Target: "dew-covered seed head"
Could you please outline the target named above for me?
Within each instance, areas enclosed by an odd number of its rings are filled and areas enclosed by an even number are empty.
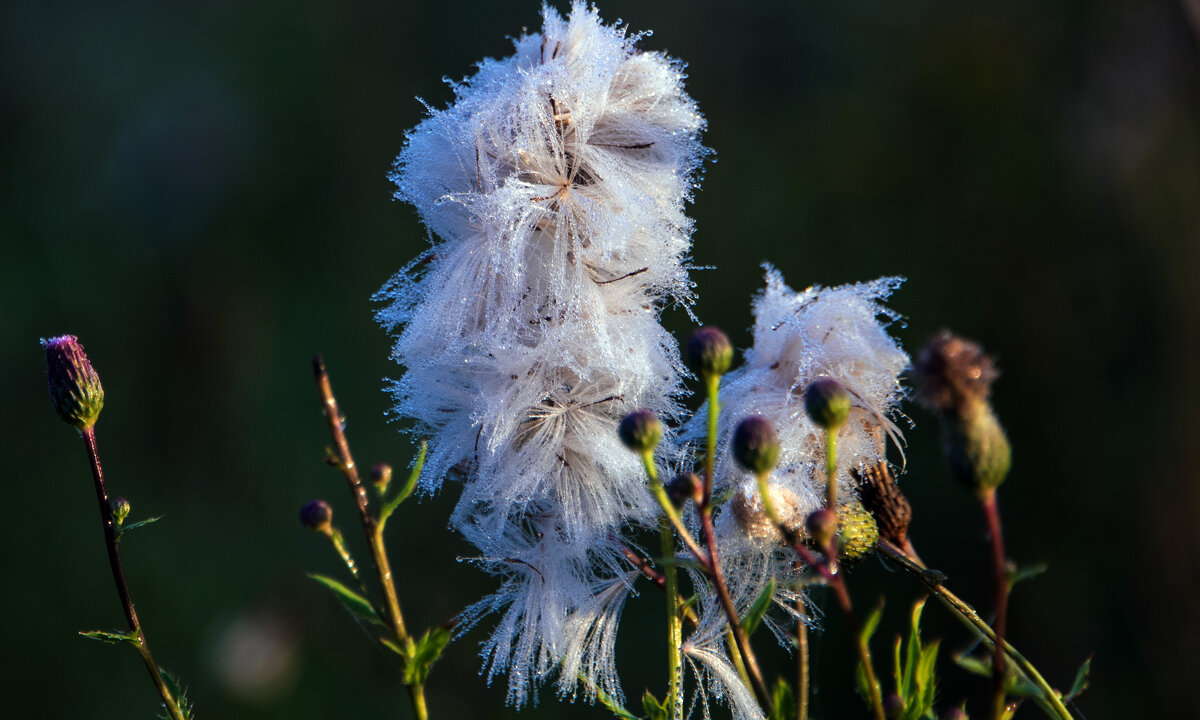
[[[805,409],[810,418],[819,426],[828,431],[837,430],[847,421],[851,407],[851,398],[845,388],[834,378],[825,376],[815,379],[805,391]]]
[[[332,508],[327,502],[321,499],[314,499],[302,507],[299,516],[301,524],[306,528],[314,531],[324,533],[330,531],[332,518]]]
[[[76,337],[72,334],[41,340],[46,352],[48,387],[51,400],[60,417],[81,432],[94,426],[103,407],[104,393],[99,377]]]
[[[623,443],[632,450],[639,453],[649,453],[655,448],[661,439],[663,432],[663,427],[661,422],[651,410],[642,409],[633,412],[625,416],[619,424],[618,433]]]
[[[780,444],[773,426],[765,417],[755,415],[746,418],[739,423],[733,435],[732,446],[735,459],[743,468],[757,475],[762,475],[769,472],[775,467],[780,451]]]
[[[705,326],[694,331],[689,338],[686,347],[686,358],[689,366],[704,378],[721,376],[729,371],[733,360],[733,348],[727,335],[716,326]]]

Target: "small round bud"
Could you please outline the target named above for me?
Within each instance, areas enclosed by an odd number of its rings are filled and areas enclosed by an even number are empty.
[[[661,439],[663,432],[662,424],[655,414],[651,410],[641,409],[628,414],[620,423],[618,427],[618,433],[623,443],[633,451],[641,453],[648,453],[652,451]]]
[[[51,400],[61,419],[82,432],[94,426],[103,407],[104,393],[99,377],[76,337],[70,334],[41,341],[46,351],[48,388]]]
[[[1005,480],[1011,465],[1011,446],[990,405],[986,403],[979,403],[966,417],[943,418],[943,433],[944,449],[953,477],[962,484],[977,493],[986,493],[994,490]]]
[[[898,720],[903,716],[905,709],[905,702],[897,693],[891,693],[885,697],[883,702],[885,715],[890,720]]]
[[[840,428],[848,418],[851,407],[851,398],[843,386],[834,378],[825,376],[814,380],[805,391],[805,408],[807,413],[816,424],[828,431]]]
[[[371,468],[370,479],[380,495],[386,493],[393,474],[393,468],[387,463],[377,463]]]
[[[308,529],[318,532],[328,532],[331,526],[332,516],[332,507],[322,499],[314,499],[302,507],[299,516],[301,524]]]
[[[806,528],[815,545],[822,550],[827,549],[837,530],[838,520],[837,515],[826,507],[810,513],[806,521]]]
[[[874,551],[880,534],[876,521],[860,502],[855,501],[839,507],[837,513],[839,531],[838,542],[839,559],[852,564],[862,559]]]
[[[770,472],[776,465],[780,450],[780,445],[772,423],[762,416],[755,415],[743,419],[734,431],[732,446],[735,459],[743,468],[759,475]]]
[[[716,326],[705,326],[694,331],[688,339],[686,347],[686,360],[689,366],[703,377],[721,376],[729,371],[733,360],[733,348],[727,335]]]
[[[129,514],[131,510],[131,506],[128,500],[123,497],[119,497],[110,502],[110,507],[115,524],[120,526]]]
[[[947,710],[943,716],[943,720],[970,720],[964,709],[960,707],[955,707]]]
[[[669,499],[678,507],[682,505],[689,500],[698,505],[703,502],[703,481],[694,473],[681,473],[672,479],[665,487]]]

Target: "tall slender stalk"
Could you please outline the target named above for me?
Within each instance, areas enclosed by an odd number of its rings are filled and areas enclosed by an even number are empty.
[[[1006,631],[1007,602],[1009,591],[1009,582],[996,489],[992,488],[980,494],[980,498],[986,519],[993,558],[995,594],[995,648],[993,666],[993,716],[995,720],[1002,720],[1005,712],[1006,681],[1004,643]]]
[[[117,528],[107,494],[95,436],[94,428],[88,427],[80,431],[87,453],[91,469],[103,526],[108,557],[113,578],[133,641],[158,692],[168,713],[172,720],[187,720],[187,716],[168,687],[158,665],[154,659],[131,597],[120,557]]]
[[[344,421],[331,387],[330,379],[322,356],[318,355],[313,359],[314,374],[322,400],[324,412],[334,444],[337,465],[345,477],[357,507],[379,581],[384,594],[387,619],[402,650],[405,667],[412,661],[415,644],[406,627],[400,606],[392,572],[384,544],[381,525],[369,510],[367,492],[361,480],[344,432]],[[420,682],[406,683],[415,716],[420,720],[428,720],[428,712],[424,695],[424,684]]]

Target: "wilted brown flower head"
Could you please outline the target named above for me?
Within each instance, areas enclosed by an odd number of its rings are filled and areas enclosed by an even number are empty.
[[[912,376],[917,386],[919,402],[933,411],[941,413],[958,411],[968,405],[986,400],[992,384],[999,374],[992,359],[985,354],[981,346],[971,341],[954,335],[946,331],[942,331],[931,339],[918,353],[912,369]]]

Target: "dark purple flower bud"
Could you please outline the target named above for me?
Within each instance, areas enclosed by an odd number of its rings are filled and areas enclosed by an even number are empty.
[[[332,518],[332,509],[328,503],[320,499],[314,499],[302,507],[299,516],[302,525],[311,530],[324,533],[330,531]]]
[[[727,335],[716,326],[706,326],[693,331],[686,344],[686,359],[689,366],[703,377],[721,376],[728,372],[732,364],[733,356],[733,348]]]
[[[836,430],[846,423],[851,407],[851,398],[841,383],[831,377],[820,377],[812,382],[805,391],[805,409],[810,418],[819,426],[828,431]]]
[[[651,452],[662,438],[663,428],[661,422],[651,410],[641,409],[628,414],[620,423],[618,427],[618,433],[623,443],[630,449],[643,454]]]
[[[780,445],[772,424],[764,417],[756,415],[743,419],[735,430],[732,442],[732,446],[735,459],[742,467],[758,475],[768,473],[775,467],[780,450]]]

